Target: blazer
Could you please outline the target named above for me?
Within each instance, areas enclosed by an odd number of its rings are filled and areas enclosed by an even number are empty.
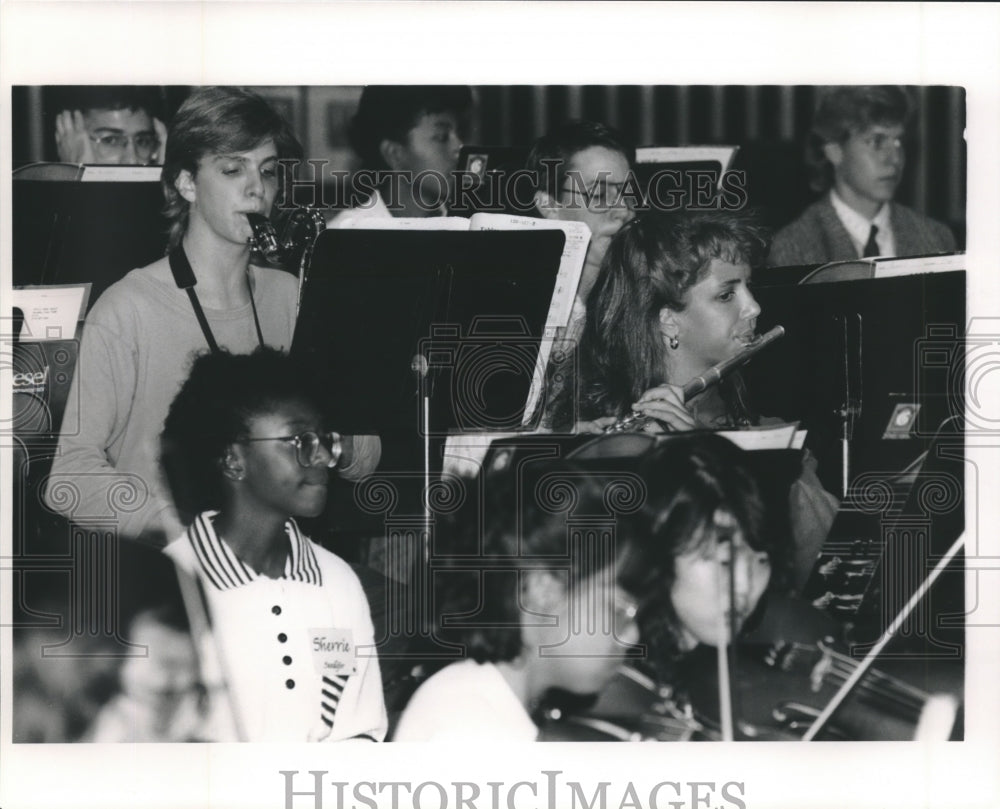
[[[809,265],[859,258],[857,251],[835,210],[827,193],[822,198],[810,205],[799,218],[780,230],[775,236],[766,264],[775,267]],[[916,255],[954,251],[956,247],[954,236],[947,226],[894,201],[891,205],[890,217],[896,245],[896,256]]]

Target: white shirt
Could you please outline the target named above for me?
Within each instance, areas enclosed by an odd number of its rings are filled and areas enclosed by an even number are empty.
[[[381,742],[388,727],[368,602],[358,578],[347,563],[302,535],[293,519],[285,524],[291,549],[281,579],[260,575],[242,562],[213,528],[214,511],[200,514],[185,534],[164,550],[179,567],[201,580],[212,632],[197,639],[205,681],[211,695],[211,741],[331,741],[362,737]],[[338,654],[317,652],[318,639],[338,642]]]
[[[442,742],[469,741],[527,742],[537,740],[538,730],[519,699],[497,667],[491,663],[480,664],[470,659],[451,664],[435,674],[419,687],[404,710],[392,741],[438,741]]]
[[[327,220],[327,229],[351,229],[372,220],[390,220],[394,218],[392,213],[381,196],[379,190],[375,190],[370,198],[360,205],[349,209],[339,211]],[[444,216],[448,214],[447,206],[442,202],[434,216]]]
[[[878,255],[889,257],[896,255],[895,241],[890,218],[891,205],[885,202],[871,221],[858,213],[839,197],[835,190],[831,190],[831,202],[837,215],[848,234],[857,251],[859,258],[863,256],[864,248],[868,241],[872,224],[878,228],[875,241],[879,249]]]
[[[377,190],[363,205],[336,212],[327,222],[327,227],[331,229],[346,228],[353,228],[358,221],[392,219],[392,214]]]

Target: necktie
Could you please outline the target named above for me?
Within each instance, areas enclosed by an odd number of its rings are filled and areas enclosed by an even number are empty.
[[[873,224],[871,227],[870,234],[867,242],[864,247],[862,256],[863,258],[879,256],[880,252],[879,247],[876,240],[876,236],[878,232],[877,226]]]

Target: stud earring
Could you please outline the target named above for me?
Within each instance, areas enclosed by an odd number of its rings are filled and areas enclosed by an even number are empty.
[[[668,339],[669,346],[672,350],[676,350],[679,346],[679,339],[675,336],[670,336]]]
[[[241,481],[244,477],[244,471],[234,454],[228,451],[222,462],[223,472],[229,479],[236,481]]]

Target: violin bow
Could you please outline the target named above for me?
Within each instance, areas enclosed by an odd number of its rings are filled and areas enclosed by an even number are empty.
[[[925,580],[920,584],[906,604],[851,675],[847,678],[840,688],[802,737],[801,741],[809,741],[813,740],[833,714],[871,666],[877,657],[899,629],[902,624],[926,594],[939,576],[965,544],[964,532],[955,541],[946,553],[938,562]]]
[[[222,650],[217,634],[213,628],[208,599],[201,581],[196,575],[184,569],[182,565],[174,563],[182,597],[190,625],[191,635],[199,661],[199,675],[202,676],[205,669],[205,650],[201,641],[206,638],[218,665],[219,686],[224,693],[228,709],[228,713],[237,741],[247,741],[247,733],[232,690],[228,664]],[[211,694],[209,699],[217,699],[216,694]],[[205,682],[206,688],[214,684]]]
[[[721,554],[721,543],[716,542],[715,551],[717,575],[721,586],[717,588],[720,595],[720,601],[718,613],[718,624],[719,640],[716,645],[716,654],[718,677],[720,730],[722,741],[734,741],[734,730],[731,679],[731,668],[734,662],[729,658],[737,632],[736,621],[735,581],[736,559],[735,537],[731,535],[729,541],[730,563],[728,567],[728,575],[724,574],[725,568]],[[717,512],[715,519],[718,528],[728,527],[719,524]],[[728,610],[724,593],[728,596]]]

